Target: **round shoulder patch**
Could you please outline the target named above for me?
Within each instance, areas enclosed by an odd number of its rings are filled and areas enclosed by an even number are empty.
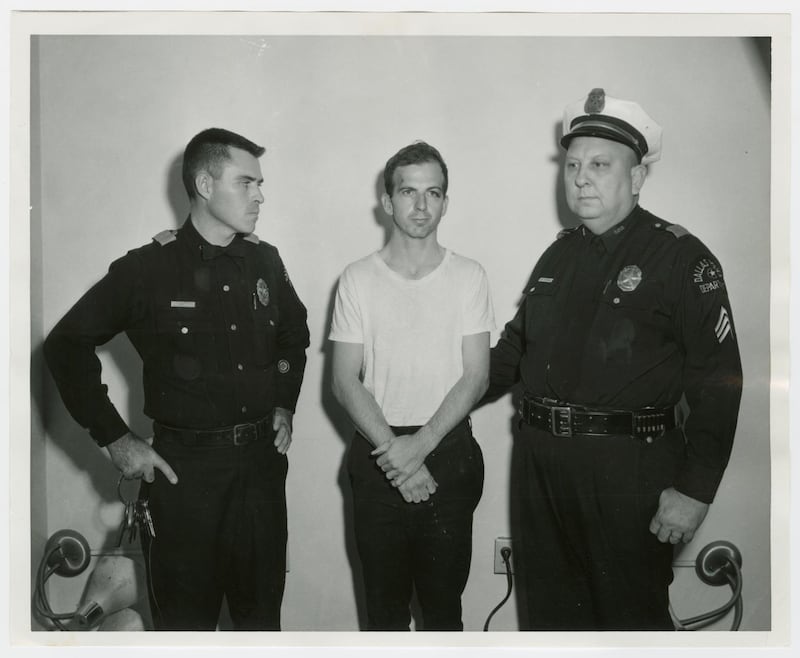
[[[716,291],[725,289],[722,269],[718,261],[711,254],[706,254],[696,259],[692,264],[690,268],[690,274],[692,282],[696,289],[700,294],[707,294]]]

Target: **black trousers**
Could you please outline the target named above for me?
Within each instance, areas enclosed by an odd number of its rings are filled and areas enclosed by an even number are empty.
[[[142,484],[141,497],[148,497],[157,537],[151,541],[142,541],[148,569],[148,590],[155,630],[215,630],[223,597],[227,598],[230,614],[236,630],[280,630],[280,611],[285,582],[287,529],[285,486],[288,462],[286,456],[278,453],[269,437],[243,446],[213,447],[191,447],[156,436],[153,448],[175,469],[179,483],[172,486],[159,471],[153,484]]]
[[[412,593],[415,589],[422,616],[422,629],[434,631],[463,630],[461,598],[469,574],[472,548],[472,517],[483,490],[483,458],[479,447],[472,435],[469,421],[465,420],[445,437],[424,462],[440,486],[428,501],[408,504],[386,478],[371,456],[372,445],[358,433],[354,438],[349,453],[349,469],[354,497],[354,522],[357,546],[365,583],[368,630],[408,631],[411,618],[410,609]],[[396,435],[415,433],[417,427],[392,428]]]
[[[523,424],[521,428],[520,463],[514,492],[521,515],[521,550],[517,561],[528,611],[524,630],[674,630],[669,611],[668,587],[673,577],[672,569],[673,545],[660,543],[649,531],[649,523],[657,509],[660,492],[670,486],[685,449],[680,428],[655,440],[652,444],[621,436],[560,438]]]

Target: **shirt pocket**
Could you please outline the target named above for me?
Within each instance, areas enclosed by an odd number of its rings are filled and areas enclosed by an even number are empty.
[[[601,343],[603,352],[609,362],[621,361],[629,363],[644,355],[658,350],[668,337],[670,324],[668,314],[664,308],[662,289],[658,282],[639,285],[634,291],[622,291],[614,284],[602,295],[598,318],[595,327],[595,340]]]
[[[263,368],[267,368],[275,362],[277,358],[277,318],[276,314],[272,308],[258,308],[253,313],[253,326],[254,358],[255,366]]]
[[[550,277],[542,277],[528,288],[523,299],[526,306],[526,322],[525,333],[528,339],[537,339],[541,337],[542,332],[551,333],[555,328],[556,316],[555,310],[556,299],[559,288],[559,283]]]
[[[663,303],[663,289],[658,281],[640,284],[635,290],[629,291],[620,290],[616,284],[612,283],[602,295],[601,300],[603,306],[607,311],[621,315],[628,315],[643,320],[658,315],[664,315]]]
[[[161,369],[184,380],[194,380],[217,371],[216,352],[216,342],[212,318],[195,309],[170,309],[161,311],[156,314],[157,341]]]

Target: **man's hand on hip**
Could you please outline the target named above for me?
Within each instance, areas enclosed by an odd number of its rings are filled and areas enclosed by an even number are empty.
[[[279,453],[284,455],[288,452],[292,439],[292,428],[293,412],[283,408],[275,407],[273,417],[273,429],[277,432],[273,443]]]
[[[659,507],[650,523],[649,530],[663,543],[676,544],[680,542],[689,543],[706,516],[709,505],[681,493],[671,487],[660,492]]]
[[[130,432],[106,446],[113,463],[126,479],[142,478],[145,482],[153,482],[155,475],[155,469],[159,469],[172,484],[176,484],[178,480],[177,476],[170,466],[151,446],[154,438],[150,437],[144,439]]]

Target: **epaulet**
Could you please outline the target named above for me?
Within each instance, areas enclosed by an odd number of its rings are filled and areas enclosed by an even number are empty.
[[[572,227],[570,228],[566,228],[560,231],[557,235],[557,239],[561,239],[561,238],[565,237],[574,232],[579,228],[580,228],[580,224],[579,226]]]
[[[243,237],[243,240],[256,244],[260,244],[260,240],[258,236],[256,234],[252,233]]]
[[[691,234],[688,230],[681,226],[676,224],[671,224],[664,230],[673,234],[677,238],[681,238]]]
[[[162,246],[176,240],[176,235],[177,231],[173,230],[164,230],[159,233],[153,237],[153,240]]]

